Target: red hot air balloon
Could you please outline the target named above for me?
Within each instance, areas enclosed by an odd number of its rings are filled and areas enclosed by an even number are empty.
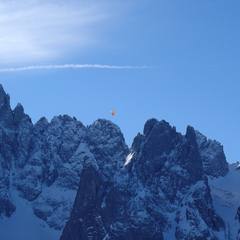
[[[116,112],[117,111],[113,110],[112,109],[111,114],[113,117],[116,116]]]

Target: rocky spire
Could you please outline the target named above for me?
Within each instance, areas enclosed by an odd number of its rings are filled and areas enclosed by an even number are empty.
[[[200,180],[203,176],[203,167],[202,158],[201,160],[199,149],[197,144],[196,133],[194,128],[190,126],[187,126],[187,128],[185,136],[186,141],[184,145],[183,146],[184,152],[182,160],[182,163],[191,175],[192,180],[193,182],[196,181]]]
[[[78,191],[71,216],[69,221],[63,231],[61,238],[61,240],[71,240],[94,239],[104,239],[106,234],[104,226],[100,215],[98,212],[99,207],[100,190],[101,182],[100,178],[98,174],[93,166],[85,166],[81,174],[79,190]]]
[[[0,83],[0,99],[1,105],[0,106],[2,106],[6,104],[10,105],[9,104],[9,95],[7,94],[6,93],[2,85]]]
[[[10,99],[9,95],[5,92],[1,84],[0,85],[0,124],[8,127],[12,125],[13,121],[13,116],[10,105]]]
[[[13,113],[13,117],[14,123],[17,127],[19,124],[19,123],[23,121],[24,120],[25,120],[31,123],[31,120],[29,116],[25,114],[23,106],[22,106],[19,102],[15,108],[14,107]]]
[[[213,140],[209,139],[202,134],[200,132],[196,131],[196,137],[199,150],[200,154],[203,164],[203,169],[205,174],[215,177],[224,176],[228,173],[229,169],[223,147],[220,143],[215,140]]]

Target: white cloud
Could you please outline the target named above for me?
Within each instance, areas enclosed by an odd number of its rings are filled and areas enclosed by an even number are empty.
[[[111,69],[115,70],[128,69],[142,69],[151,68],[147,66],[139,66],[119,65],[111,65],[91,64],[60,64],[58,65],[36,65],[20,67],[4,68],[0,68],[0,73],[9,72],[18,72],[25,71],[40,70],[44,70],[63,69]]]
[[[89,46],[97,39],[96,33],[103,25],[109,17],[108,12],[104,6],[104,4],[100,5],[97,1],[69,0],[68,1],[56,0],[1,0],[0,5],[0,64],[7,63],[37,62],[52,59],[61,58],[65,54],[75,48],[80,50]]]

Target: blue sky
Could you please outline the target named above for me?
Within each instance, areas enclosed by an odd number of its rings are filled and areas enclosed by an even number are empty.
[[[186,125],[191,125],[209,137],[219,140],[224,146],[228,161],[240,160],[239,140],[240,130],[240,104],[239,93],[240,87],[239,76],[240,36],[239,32],[240,18],[239,11],[240,1],[206,0],[199,1],[185,0],[179,1],[159,0],[105,1],[56,1],[24,0],[20,3],[14,0],[0,2],[0,25],[5,26],[0,29],[0,81],[11,96],[13,106],[18,102],[22,103],[35,123],[42,115],[50,119],[55,115],[66,113],[75,116],[85,124],[89,124],[98,118],[108,118],[120,126],[129,145],[136,133],[143,130],[144,122],[149,118],[165,119],[177,127],[178,131],[185,132]],[[68,69],[44,69],[21,71],[15,71],[18,67],[39,66],[52,66],[58,64],[94,64],[124,66],[150,66],[150,68],[122,69],[98,69],[94,68]],[[117,116],[113,119],[109,113],[112,108],[117,109]],[[13,71],[2,72],[6,68]]]

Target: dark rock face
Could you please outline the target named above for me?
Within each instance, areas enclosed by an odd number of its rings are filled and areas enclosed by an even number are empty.
[[[238,230],[236,240],[240,240],[240,207],[238,207],[237,212],[235,216],[235,220],[236,220],[238,226]]]
[[[101,181],[96,170],[92,166],[88,166],[82,170],[82,171],[79,189],[71,215],[70,221],[67,224],[63,232],[61,239],[67,239],[71,240],[78,239],[91,239],[95,240],[99,239],[103,239],[106,234],[103,224],[102,219],[99,212],[101,200]]]
[[[214,140],[210,140],[208,139],[203,135],[197,131],[196,133],[197,137],[197,141],[201,158],[202,158],[203,165],[203,169],[206,175],[215,177],[224,176],[228,173],[228,164],[223,150],[223,146],[218,142]]]
[[[196,137],[194,129],[190,127],[188,127],[186,135],[184,136],[176,132],[175,128],[170,126],[167,122],[163,121],[159,122],[155,122],[154,126],[152,126],[151,131],[147,131],[147,135],[140,136],[134,141],[132,150],[134,153],[134,157],[132,163],[138,177],[142,180],[143,184],[155,185],[156,187],[161,186],[161,190],[167,195],[170,200],[174,201],[178,191],[202,179],[203,174],[202,163],[196,141]],[[144,125],[147,130],[149,122]],[[135,143],[135,141],[141,141],[141,143]]]
[[[148,181],[149,177],[149,173],[154,174],[159,174],[162,170],[166,161],[166,157],[176,145],[178,141],[178,135],[174,127],[173,129],[169,124],[164,121],[158,122],[155,120],[150,120],[145,124],[144,131],[145,133],[142,140],[140,144],[140,149],[133,149],[134,153],[135,151],[137,156],[139,154],[136,165],[138,176],[144,181]],[[134,144],[134,146],[138,144]]]
[[[3,126],[8,127],[12,126],[13,122],[13,114],[11,110],[10,103],[10,98],[8,94],[6,94],[1,84],[0,87],[0,116],[1,116],[0,120],[0,124]]]
[[[240,224],[240,207],[239,207],[236,214],[235,218]]]
[[[1,196],[0,203],[0,218],[3,214],[3,216],[10,217],[16,209],[15,205],[10,201],[8,195],[5,199],[2,197]]]

